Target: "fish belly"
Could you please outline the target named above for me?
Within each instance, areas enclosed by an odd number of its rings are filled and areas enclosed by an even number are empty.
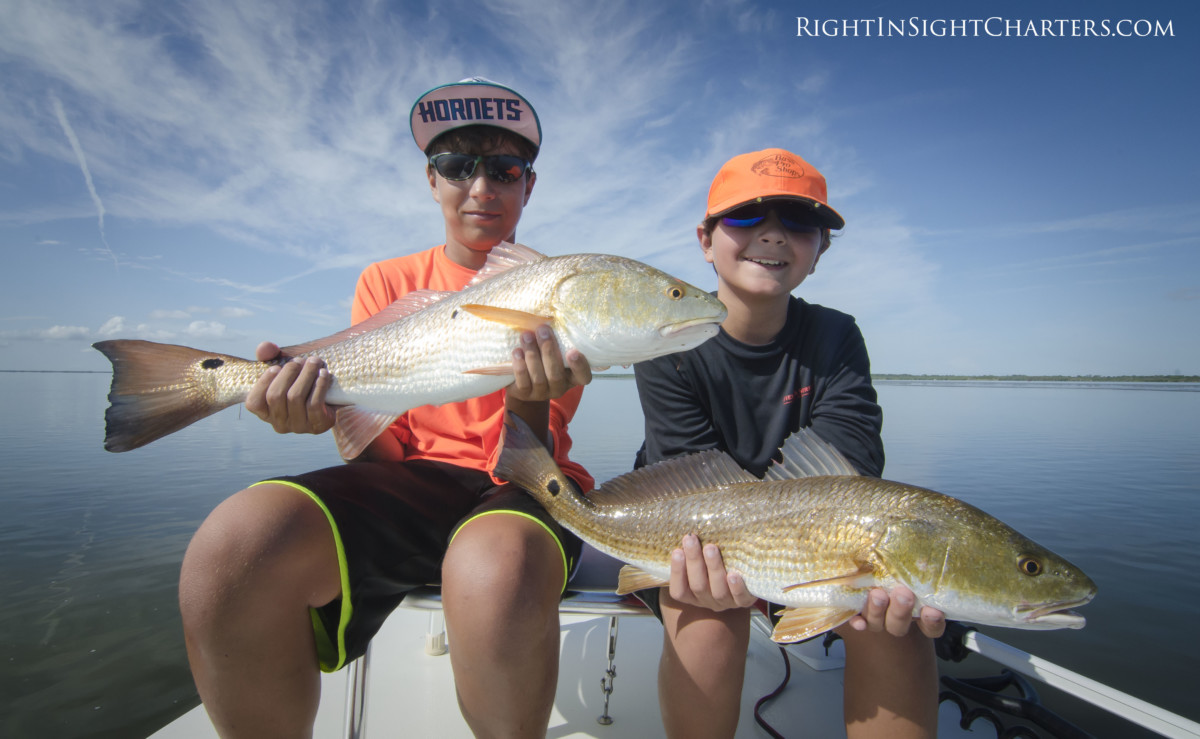
[[[447,298],[416,314],[371,332],[345,341],[322,354],[335,380],[327,396],[332,405],[351,405],[398,414],[422,405],[439,405],[489,394],[512,383],[513,374],[490,374],[511,366],[513,349],[519,345],[520,329],[476,317],[461,308],[464,299]],[[477,300],[487,300],[489,296],[473,296]],[[529,310],[530,305],[513,308]]]

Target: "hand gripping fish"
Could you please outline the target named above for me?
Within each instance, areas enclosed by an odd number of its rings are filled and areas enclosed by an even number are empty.
[[[523,422],[509,413],[495,475],[529,490],[557,520],[596,548],[626,562],[619,579],[618,594],[668,584],[671,553],[687,533],[720,547],[726,569],[740,572],[750,593],[784,607],[771,638],[778,643],[799,641],[837,627],[862,611],[870,588],[906,585],[916,594],[915,616],[925,604],[943,611],[948,618],[990,625],[1029,629],[1083,628],[1085,619],[1067,609],[1090,602],[1097,586],[1081,570],[985,513],[951,497],[917,487],[858,475],[837,451],[807,428],[786,439],[781,455],[762,481],[740,468],[728,454],[713,450],[662,462],[619,476],[586,495],[580,494]]]
[[[512,383],[511,356],[521,333],[549,323],[565,356],[574,347],[595,367],[625,365],[692,348],[716,334],[727,310],[714,296],[644,264],[612,255],[581,254],[547,257],[517,243],[494,246],[485,265],[467,287],[457,292],[413,291],[366,321],[326,338],[283,349],[279,359],[268,364],[184,347],[136,340],[112,340],[93,344],[114,364],[104,448],[114,452],[133,450],[243,400],[258,378],[272,365],[297,357],[320,356],[335,379],[326,400],[337,407],[334,435],[342,458],[355,458],[404,411],[427,404],[439,405],[489,394]]]

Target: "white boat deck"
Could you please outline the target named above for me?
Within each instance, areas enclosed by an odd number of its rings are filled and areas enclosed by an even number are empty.
[[[609,616],[563,615],[562,622],[559,683],[547,735],[551,739],[644,739],[663,735],[657,700],[656,676],[662,636],[661,626],[654,618],[622,616],[618,621],[614,688],[609,701],[610,726],[597,722],[604,711],[603,681],[608,665]],[[390,617],[372,644],[360,737],[406,736],[469,739],[472,735],[458,711],[448,655],[432,656],[425,652],[426,636],[431,617],[440,625],[440,612],[400,608]],[[842,688],[841,643],[833,645],[829,670],[814,670],[800,656],[819,662],[826,660],[819,639],[789,650],[793,673],[785,692],[763,707],[762,716],[783,736],[839,737],[845,734],[841,719]],[[756,630],[749,650],[738,739],[760,739],[768,735],[753,719],[753,703],[776,688],[784,675],[784,663],[778,647]],[[318,739],[334,739],[347,736],[346,721],[347,689],[354,667],[322,677],[322,699],[314,734]],[[217,736],[201,705],[154,735],[155,739],[197,739]],[[996,737],[996,732],[988,722],[977,722],[972,732],[958,729],[959,709],[946,702],[942,707],[941,737]]]
[[[570,585],[579,594],[568,596],[562,605],[559,680],[547,736],[551,739],[645,739],[663,735],[657,699],[657,667],[662,645],[662,626],[643,608],[621,604],[611,591],[620,563],[586,546],[582,565]],[[449,657],[426,647],[447,644],[437,591],[417,591],[391,615],[373,641],[368,656],[338,673],[322,675],[322,698],[313,734],[316,739],[373,739],[402,736],[466,739],[473,737],[458,709]],[[786,648],[792,673],[786,689],[762,708],[761,715],[781,737],[845,737],[842,717],[843,642],[834,642],[827,656],[820,638]],[[969,635],[964,641],[971,650],[1028,675],[1034,676],[1169,737],[1200,738],[1200,725],[1110,689],[981,635]],[[756,615],[749,648],[737,739],[760,739],[771,735],[754,721],[754,704],[774,691],[785,676],[785,662],[778,645],[770,641],[766,619]],[[939,707],[939,738],[996,739],[996,726],[985,718],[976,719],[967,730],[960,727],[961,710],[950,700]],[[153,739],[209,739],[217,736],[202,705],[155,733]],[[597,720],[605,713],[605,684],[608,680],[611,618],[619,613],[607,725]]]

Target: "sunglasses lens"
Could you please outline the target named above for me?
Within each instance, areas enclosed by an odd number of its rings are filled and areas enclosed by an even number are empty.
[[[815,225],[811,225],[807,223],[800,222],[787,218],[781,216],[780,220],[783,226],[788,230],[795,233],[805,235],[815,235],[819,233],[820,227]]]
[[[529,169],[529,163],[520,157],[509,155],[477,156],[464,154],[444,152],[431,157],[430,162],[441,176],[450,181],[465,181],[473,176],[480,161],[484,162],[484,170],[489,178],[499,183],[504,184],[515,182]]]
[[[489,177],[498,182],[504,184],[513,182],[520,178],[528,166],[527,162],[522,158],[510,155],[496,155],[484,158],[486,172]]]
[[[735,228],[747,228],[755,226],[762,222],[765,218],[768,211],[763,206],[755,204],[756,205],[749,205],[738,208],[726,214],[722,219],[724,225]]]
[[[820,225],[810,207],[796,203],[779,204],[776,210],[781,222],[788,230],[799,233],[815,233],[819,231]]]
[[[441,153],[434,156],[430,160],[439,174],[447,180],[460,181],[470,178],[475,170],[477,158],[469,155],[453,153]]]
[[[789,231],[799,234],[818,234],[821,228],[815,219],[811,209],[799,204],[779,203],[781,204],[755,204],[744,206],[728,213],[721,219],[724,225],[735,228],[748,228],[756,226],[764,221],[769,212],[775,211],[783,227]]]

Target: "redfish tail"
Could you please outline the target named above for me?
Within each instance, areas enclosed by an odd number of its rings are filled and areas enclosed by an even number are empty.
[[[549,510],[555,504],[557,496],[562,493],[573,496],[575,488],[556,463],[544,445],[521,418],[511,413],[506,413],[501,440],[502,450],[492,474],[526,489]]]
[[[122,452],[137,448],[170,434],[241,400],[219,400],[211,379],[213,371],[229,362],[246,362],[238,358],[184,347],[137,340],[111,340],[94,343],[93,347],[104,354],[113,364],[113,376],[105,418],[106,426],[105,449],[112,452]]]

